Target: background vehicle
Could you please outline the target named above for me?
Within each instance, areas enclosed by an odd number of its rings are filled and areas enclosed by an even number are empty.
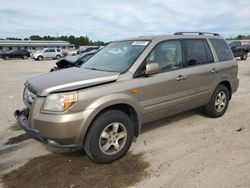
[[[217,34],[211,33],[187,33],[180,32],[173,35],[144,37],[139,37],[113,42],[100,51],[79,68],[72,68],[54,72],[29,79],[25,85],[23,100],[26,106],[24,110],[15,112],[15,116],[27,134],[41,142],[52,146],[73,149],[84,149],[90,158],[99,163],[108,163],[118,159],[125,155],[131,146],[133,138],[139,135],[144,124],[195,108],[203,107],[209,117],[216,118],[223,116],[226,111],[233,93],[237,91],[239,83],[238,75],[238,65],[231,50],[225,40]]]
[[[36,51],[36,52],[32,54],[32,58],[36,60],[40,60],[40,61],[44,59],[50,58],[55,59],[59,59],[64,56],[62,50],[58,48],[44,48],[44,49],[40,51]]]
[[[73,48],[68,51],[68,55],[73,56],[77,55],[77,49]]]
[[[97,46],[95,47],[89,47],[85,49],[79,49],[76,51],[76,55],[83,53],[89,52],[93,50],[97,50],[101,47]]]
[[[51,72],[62,69],[73,67],[79,67],[94,55],[99,51],[97,50],[92,50],[94,51],[84,53],[74,56],[68,56],[64,58],[63,58],[56,62],[56,66],[52,69],[49,71]]]
[[[250,51],[250,45],[248,44],[244,44],[240,41],[234,41],[230,43],[229,46],[230,46],[235,57],[240,57],[242,61],[243,60],[246,60],[248,56],[248,54]]]
[[[27,50],[15,50],[11,51],[6,51],[1,53],[0,56],[2,58],[6,60],[10,59],[11,58],[19,58],[28,59],[26,58],[30,57],[30,52]]]

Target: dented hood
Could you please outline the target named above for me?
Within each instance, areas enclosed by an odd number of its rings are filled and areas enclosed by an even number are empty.
[[[106,83],[115,81],[118,79],[119,73],[94,70],[72,67],[74,68],[63,69],[63,70],[51,72],[46,74],[34,77],[28,80],[25,84],[29,89],[37,95],[40,96],[46,96],[51,93],[65,91],[69,91],[78,89]]]

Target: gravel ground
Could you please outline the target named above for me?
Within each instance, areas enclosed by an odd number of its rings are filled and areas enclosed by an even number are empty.
[[[202,111],[196,109],[147,125],[135,144],[131,146],[130,152],[125,158],[110,165],[98,166],[91,161],[81,152],[79,160],[79,153],[69,155],[62,152],[53,155],[50,148],[46,148],[32,139],[28,139],[18,127],[13,116],[14,110],[23,108],[22,97],[23,85],[26,79],[49,71],[54,66],[55,60],[39,62],[31,60],[12,60],[6,61],[0,60],[0,102],[2,106],[0,113],[0,168],[1,186],[18,187],[32,187],[34,182],[38,182],[41,187],[117,187],[122,186],[143,187],[205,187],[209,188],[236,187],[250,187],[250,129],[249,125],[250,119],[249,113],[250,109],[250,60],[244,61],[239,61],[239,70],[240,86],[237,93],[233,95],[227,112],[222,118],[212,119],[205,116]],[[100,181],[103,177],[99,175],[106,175],[104,181]],[[65,178],[73,174],[75,178]]]

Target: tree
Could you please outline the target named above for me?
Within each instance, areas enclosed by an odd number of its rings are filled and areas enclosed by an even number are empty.
[[[9,37],[5,38],[8,40],[23,40],[21,38]]]
[[[80,46],[87,46],[91,45],[100,46],[107,45],[104,42],[100,41],[93,41],[88,38],[88,36],[83,36],[75,37],[74,35],[66,36],[60,36],[56,37],[48,35],[42,36],[36,35],[32,35],[28,38],[24,38],[23,40],[48,40],[52,41],[57,40],[67,41],[71,44],[74,44],[77,49]],[[23,39],[17,38],[9,37],[5,39],[12,40],[21,40]]]
[[[31,40],[42,40],[42,37],[41,37],[37,35],[33,35],[28,38]]]

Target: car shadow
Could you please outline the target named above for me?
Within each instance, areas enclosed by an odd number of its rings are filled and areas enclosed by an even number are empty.
[[[169,125],[187,118],[195,115],[199,115],[205,117],[203,118],[207,117],[202,107],[187,111],[182,113],[171,116],[155,121],[145,124],[142,127],[141,133],[143,133],[159,128],[164,126],[168,126]]]

